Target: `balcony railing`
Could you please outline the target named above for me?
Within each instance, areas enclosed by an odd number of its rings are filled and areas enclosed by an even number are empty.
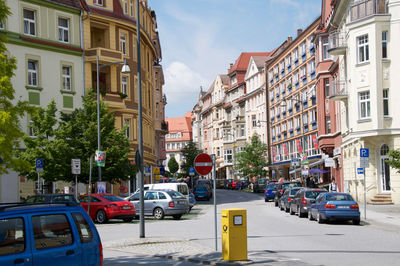
[[[346,81],[342,80],[334,80],[331,84],[331,93],[329,97],[332,100],[338,101],[339,100],[346,100],[348,97],[348,90]]]
[[[386,0],[366,0],[364,1],[358,2],[351,6],[350,9],[350,18],[352,22],[355,21],[359,20],[366,17],[378,14],[387,14],[388,12],[387,3],[386,5]]]
[[[122,61],[123,57],[123,55],[121,51],[113,50],[101,47],[96,47],[98,48],[90,48],[85,50],[85,61],[90,62],[96,62],[96,61],[97,56],[99,56],[99,60],[101,64],[108,63],[110,63]]]
[[[334,55],[345,54],[347,46],[346,42],[345,33],[336,31],[329,33],[329,39],[328,37],[329,44],[328,51],[329,53]]]

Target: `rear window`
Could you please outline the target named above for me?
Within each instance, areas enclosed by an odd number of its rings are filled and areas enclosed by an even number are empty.
[[[266,180],[262,179],[257,181],[259,182],[257,183],[261,184],[265,184],[266,182]]]
[[[25,232],[24,223],[22,218],[11,218],[9,219],[0,219],[0,256],[20,253],[24,252],[25,248]]]
[[[188,195],[188,191],[187,186],[183,185],[179,185],[177,186],[178,192],[179,192],[183,194],[184,195]]]
[[[291,189],[290,192],[290,196],[294,196],[297,192],[298,190],[299,192],[300,188],[298,189]]]
[[[53,215],[40,215],[32,217],[32,223],[34,234],[35,248],[38,250],[53,248],[64,246],[68,246],[73,243],[73,239],[71,227],[65,214],[55,214]]]
[[[336,194],[332,195],[327,195],[326,198],[327,201],[353,201],[353,199],[350,195],[342,194]]]
[[[196,186],[195,191],[207,191],[207,188],[205,187],[197,187]]]
[[[169,194],[172,199],[180,199],[185,198],[185,196],[178,192],[174,191],[168,191],[167,193]]]
[[[269,184],[268,187],[274,190],[276,190],[278,187],[278,185],[276,184]]]
[[[73,218],[79,233],[80,237],[82,243],[89,242],[92,240],[93,235],[91,230],[90,227],[85,219],[82,214],[78,213],[72,213]]]
[[[77,201],[76,198],[72,195],[58,195],[53,197],[53,202],[74,202],[79,203],[78,199]]]
[[[314,199],[320,194],[325,192],[327,191],[307,191],[305,195],[306,198],[310,198]]]
[[[113,202],[124,201],[125,201],[124,199],[113,195],[101,195],[101,197],[105,199]]]

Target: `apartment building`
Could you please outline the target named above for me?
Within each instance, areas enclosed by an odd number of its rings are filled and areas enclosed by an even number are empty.
[[[318,131],[316,90],[315,47],[312,41],[313,36],[320,22],[320,17],[303,31],[298,29],[298,34],[296,38],[274,57],[266,66],[267,76],[267,98],[269,110],[268,122],[270,126],[271,163],[269,167],[272,172],[272,177],[279,178],[287,178],[290,176],[293,178],[301,178],[301,168],[304,175],[309,173],[308,168],[317,166],[322,163],[320,151],[317,144]],[[302,167],[299,166],[302,161]]]
[[[68,113],[82,106],[83,87],[84,81],[83,70],[80,22],[80,5],[79,0],[64,1],[60,0],[45,1],[41,0],[35,1],[7,0],[6,5],[10,8],[11,14],[7,19],[0,24],[0,34],[7,37],[6,45],[9,55],[16,58],[16,68],[12,82],[16,97],[29,102],[32,106],[45,107],[53,100],[55,101],[58,111]],[[20,197],[24,197],[35,192],[35,183],[19,175],[15,172],[0,177],[0,202],[12,202],[19,201]],[[28,126],[31,122],[29,117],[24,117],[20,122],[22,130],[28,135],[33,137],[33,133]]]
[[[363,201],[362,194],[366,186],[367,201],[400,203],[400,180],[399,173],[394,169],[390,168],[387,162],[389,151],[400,147],[400,117],[394,115],[400,112],[400,106],[395,103],[400,97],[399,93],[394,87],[400,80],[398,73],[400,67],[398,48],[400,44],[399,30],[400,8],[400,0],[367,0],[365,1],[334,1],[334,10],[330,23],[337,30],[329,34],[329,53],[338,57],[340,87],[332,87],[330,99],[341,102],[341,126],[342,138],[341,151],[343,158],[343,167],[344,187],[358,200]],[[361,167],[360,162],[360,148],[369,148],[369,165],[365,169],[366,183],[363,177],[357,174],[357,168]]]

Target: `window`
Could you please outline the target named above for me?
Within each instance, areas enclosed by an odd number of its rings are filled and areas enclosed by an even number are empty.
[[[4,22],[0,20],[0,31],[1,29],[4,30],[5,28]]]
[[[122,76],[121,85],[122,83],[122,88],[121,92],[126,95],[128,95],[128,83],[127,79],[128,80],[126,76]]]
[[[130,0],[124,0],[124,13],[127,14],[128,14],[128,1]]]
[[[311,60],[308,65],[309,75],[310,73],[310,75],[315,73],[315,61],[313,60]]]
[[[293,119],[289,119],[291,120],[288,120],[288,127],[289,129],[293,129]]]
[[[130,139],[130,119],[125,119],[124,123],[125,127],[125,135],[128,140]]]
[[[62,89],[66,91],[71,91],[71,67],[69,66],[63,66],[62,69]]]
[[[304,125],[308,124],[308,115],[309,114],[305,113],[301,116],[304,116],[302,117],[303,121],[302,120],[303,124]]]
[[[92,239],[92,237],[93,235],[89,225],[88,224],[84,217],[79,213],[72,213],[73,218],[76,226],[78,230],[80,237],[82,243],[90,242]]]
[[[32,224],[34,235],[35,249],[40,250],[71,245],[73,242],[72,231],[66,215],[62,214],[57,214],[53,215],[44,215],[32,216]]]
[[[252,115],[252,127],[256,127],[257,126],[256,115]]]
[[[383,110],[384,116],[389,116],[389,100],[388,89],[384,89],[383,92]]]
[[[387,31],[383,31],[382,34],[382,58],[387,58],[387,39],[388,33]]]
[[[329,97],[330,95],[330,87],[329,78],[324,78],[324,83],[325,97]]]
[[[35,15],[35,11],[25,9],[23,10],[24,22],[24,34],[29,35],[35,36],[36,34]]]
[[[224,150],[224,162],[227,163],[232,163],[232,150],[230,149],[226,150]]]
[[[240,127],[240,136],[243,137],[245,136],[245,127],[246,126],[242,125]]]
[[[304,56],[306,55],[306,44],[304,41],[300,46],[301,55]]]
[[[103,0],[93,0],[93,3],[96,5],[103,6]]]
[[[133,1],[135,0],[130,0],[130,13],[133,18],[134,16],[134,5]]]
[[[291,56],[287,56],[286,59],[286,65],[287,67],[291,66]]]
[[[329,134],[331,133],[331,121],[330,116],[326,116],[325,120],[326,122],[326,133]]]
[[[367,92],[360,92],[359,95],[359,101],[360,119],[370,118],[370,95],[369,91],[365,91]]]
[[[310,120],[311,122],[316,121],[317,121],[317,109],[312,109],[310,112]]]
[[[158,195],[159,199],[167,199],[167,196],[162,192],[158,192]]]
[[[0,219],[0,256],[22,253],[25,249],[25,233],[24,222],[22,218],[8,218],[4,219]]]
[[[296,128],[300,126],[300,116],[296,116],[294,120],[294,125]]]
[[[34,136],[35,136],[34,122],[31,120],[30,119],[28,123],[29,123],[28,129],[29,127],[29,136],[33,137]]]
[[[127,55],[126,46],[126,34],[121,34],[120,39],[120,46],[121,52],[125,55]]]
[[[328,50],[329,46],[329,42],[328,38],[324,38],[326,39],[323,39],[323,45],[322,43],[323,51],[323,60],[329,59],[329,55]]]
[[[300,70],[300,75],[301,79],[305,79],[306,77],[306,66],[303,66]]]
[[[298,51],[296,48],[293,52],[293,58],[295,62],[298,61]]]
[[[69,42],[69,20],[64,18],[58,18],[58,40],[62,42]]]
[[[364,36],[357,37],[358,56],[358,63],[361,63],[369,61],[369,50],[368,39],[368,35],[362,35]]]
[[[28,60],[28,84],[29,86],[33,86],[37,87],[38,85],[38,61]]]

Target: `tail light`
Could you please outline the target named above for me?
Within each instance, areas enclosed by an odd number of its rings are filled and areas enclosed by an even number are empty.
[[[268,193],[268,192],[267,188],[264,193]]]
[[[169,207],[172,208],[176,207],[175,206],[173,201],[170,201],[169,203]]]
[[[292,201],[292,198],[288,198],[288,202]]]
[[[325,207],[327,209],[335,209],[335,205],[333,204],[326,204]]]
[[[280,192],[280,194],[283,194],[283,189],[281,189]]]
[[[103,251],[101,241],[99,244],[99,252],[100,266],[103,266]]]
[[[307,200],[304,196],[302,199],[302,201],[303,205],[307,205]]]
[[[350,208],[351,209],[359,209],[359,207],[356,203],[355,205],[351,205]]]

